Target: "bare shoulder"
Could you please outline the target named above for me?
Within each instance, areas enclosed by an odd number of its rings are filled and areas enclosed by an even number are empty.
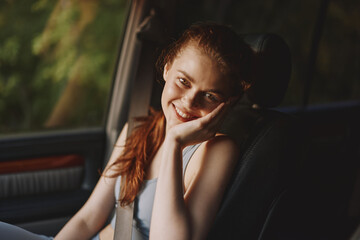
[[[217,135],[217,136],[201,144],[192,157],[189,163],[188,169],[185,172],[185,193],[184,198],[187,205],[194,220],[193,223],[196,229],[204,229],[205,233],[215,217],[227,186],[229,182],[238,159],[238,148],[234,140],[225,135]]]
[[[195,152],[190,161],[187,169],[185,173],[185,186],[186,188],[192,184],[195,179],[202,179],[207,182],[209,181],[214,181],[226,183],[227,182],[226,178],[231,174],[237,162],[239,154],[239,149],[237,145],[233,139],[228,136],[224,135],[217,135],[217,136],[205,142],[203,142]]]
[[[221,134],[217,135],[213,138],[201,144],[201,145],[198,150],[198,154],[197,157],[204,158],[204,160],[209,161],[213,160],[217,162],[219,164],[231,164],[231,163],[236,161],[237,159],[239,149],[237,145],[233,139],[226,135]],[[217,160],[221,159],[221,161]]]
[[[128,127],[128,123],[125,123],[124,127],[123,127],[121,132],[120,133],[116,143],[116,145],[123,146],[125,143],[127,137]]]
[[[218,134],[213,138],[205,142],[204,143],[204,150],[211,151],[223,151],[221,150],[231,151],[228,153],[235,153],[238,151],[238,147],[234,140],[230,137],[226,135],[222,134]]]
[[[107,164],[107,168],[109,168],[116,160],[122,153],[124,148],[127,136],[128,128],[128,123],[125,123],[125,124],[117,139],[110,158]]]

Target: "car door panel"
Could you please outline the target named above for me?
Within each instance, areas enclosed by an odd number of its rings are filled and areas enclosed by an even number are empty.
[[[30,221],[35,221],[63,217],[67,217],[74,214],[86,200],[100,175],[99,170],[101,169],[104,154],[105,134],[103,129],[92,129],[90,130],[72,131],[57,133],[48,133],[21,137],[3,138],[0,141],[0,166],[4,166],[1,171],[0,178],[0,188],[1,192],[0,203],[0,220],[14,224],[18,224]],[[17,166],[18,169],[13,169]]]

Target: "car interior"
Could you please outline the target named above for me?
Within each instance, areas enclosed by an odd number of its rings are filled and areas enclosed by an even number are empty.
[[[162,85],[155,64],[161,50],[193,22],[207,21],[230,25],[254,51],[255,55],[251,70],[251,86],[229,113],[220,131],[233,137],[238,144],[241,154],[207,239],[350,239],[359,239],[360,231],[360,87],[358,66],[360,53],[357,15],[360,4],[353,0],[288,1],[272,0],[263,1],[203,0],[153,0],[91,1],[87,4],[69,0],[49,2],[36,0],[26,2],[23,9],[17,8],[14,2],[1,2],[0,27],[12,23],[14,30],[20,30],[18,39],[9,29],[0,33],[0,63],[0,221],[14,224],[36,233],[54,236],[88,199],[108,160],[118,135],[127,121],[132,129],[135,117],[147,115],[149,106],[159,110]],[[23,70],[26,77],[22,83],[15,56],[6,58],[12,51],[2,50],[16,45],[26,32],[21,24],[35,18],[42,22],[32,37],[28,55],[36,55],[31,62],[46,70],[34,76]],[[33,82],[35,87],[42,86],[49,94],[32,90],[27,93],[26,82]],[[15,14],[25,15],[30,10],[29,18],[20,23],[13,21]],[[38,108],[33,99],[25,97],[34,95],[41,98]],[[30,125],[36,118],[36,111],[41,112],[38,125]],[[19,113],[22,108],[34,111],[27,115]],[[63,49],[69,49],[70,53],[62,59]],[[63,34],[46,35],[55,29]],[[59,69],[51,66],[52,61],[58,61]],[[60,74],[63,69],[70,69],[68,75]],[[52,85],[39,82],[48,78]],[[17,93],[12,101],[11,88]],[[57,79],[52,70],[61,76]],[[45,105],[51,110],[45,113]],[[55,88],[56,94],[49,95]]]

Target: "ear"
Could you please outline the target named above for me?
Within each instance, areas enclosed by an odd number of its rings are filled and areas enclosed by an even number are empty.
[[[163,78],[166,83],[167,75],[168,77],[168,72],[170,68],[170,66],[167,62],[164,67],[163,74]]]

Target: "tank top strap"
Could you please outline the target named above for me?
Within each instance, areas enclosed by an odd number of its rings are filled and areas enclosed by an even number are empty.
[[[183,175],[184,175],[188,164],[192,156],[197,149],[200,145],[201,143],[197,144],[188,146],[183,149]],[[115,190],[115,195],[117,202],[119,198],[120,186],[121,180],[121,176],[119,176],[116,181]]]
[[[202,143],[198,143],[198,144],[188,146],[183,149],[183,176],[184,176],[186,169],[191,158],[194,153],[200,145]]]

